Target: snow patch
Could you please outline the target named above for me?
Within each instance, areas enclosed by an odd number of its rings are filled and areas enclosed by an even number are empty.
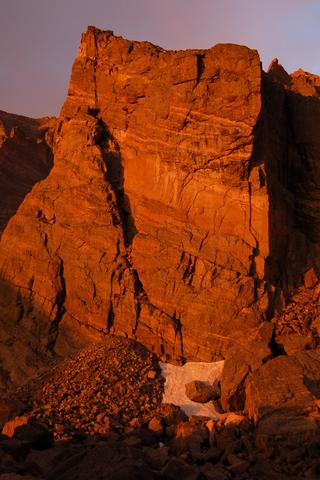
[[[164,387],[163,403],[171,403],[181,407],[184,412],[188,415],[196,415],[205,416],[213,418],[217,418],[219,414],[215,410],[213,401],[203,404],[191,401],[185,394],[185,384],[195,380],[210,382],[211,384],[220,379],[224,362],[223,360],[218,362],[211,363],[199,362],[189,362],[182,366],[177,366],[170,364],[160,362],[162,374],[166,381]]]

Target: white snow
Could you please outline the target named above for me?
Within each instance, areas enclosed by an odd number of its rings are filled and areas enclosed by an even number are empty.
[[[164,387],[163,403],[171,403],[181,407],[184,412],[188,415],[199,415],[214,418],[218,417],[218,414],[214,408],[213,402],[210,402],[203,404],[191,401],[185,394],[185,384],[194,380],[206,381],[213,384],[220,379],[224,361],[221,361],[212,363],[198,362],[189,362],[182,366],[177,366],[165,363],[160,363],[163,377],[166,379]]]

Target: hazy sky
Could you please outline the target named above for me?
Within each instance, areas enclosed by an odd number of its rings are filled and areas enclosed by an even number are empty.
[[[58,113],[65,97],[72,63],[77,51],[81,33],[89,25],[114,30],[115,34],[138,40],[148,40],[168,49],[207,48],[221,42],[244,44],[259,51],[265,70],[273,57],[277,57],[290,73],[300,67],[308,71],[320,74],[320,58],[319,54],[320,38],[320,0],[0,0],[0,109],[31,116],[53,115]]]

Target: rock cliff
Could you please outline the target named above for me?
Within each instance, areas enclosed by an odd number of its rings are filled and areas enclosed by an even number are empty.
[[[319,194],[317,184],[320,149],[318,130],[320,111],[318,77],[299,71],[289,76],[275,60],[266,75],[262,70],[258,53],[245,47],[230,44],[218,45],[208,50],[166,51],[147,42],[133,42],[90,26],[84,35],[73,66],[68,95],[58,120],[52,128],[54,165],[48,177],[35,185],[3,233],[0,245],[0,266],[1,278],[0,319],[9,335],[2,340],[3,376],[11,372],[8,358],[13,352],[12,328],[16,336],[27,335],[29,352],[65,355],[109,332],[134,337],[170,361],[192,360],[211,361],[225,356],[230,347],[242,347],[255,338],[259,324],[279,314],[297,291],[316,288],[318,279]],[[311,328],[317,314],[316,304],[307,328]],[[24,374],[17,372],[13,382]]]
[[[54,124],[54,119],[45,118],[37,119],[33,119],[0,111],[0,187],[1,191],[0,206],[0,235],[11,217],[16,211],[18,207],[34,184],[47,176],[52,166],[51,144],[52,140],[50,133],[50,126]]]

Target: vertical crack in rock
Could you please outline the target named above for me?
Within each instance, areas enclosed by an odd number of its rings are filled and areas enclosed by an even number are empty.
[[[193,281],[194,275],[196,270],[196,266],[198,259],[198,257],[191,255],[184,251],[182,251],[180,258],[180,266],[183,272],[182,279],[185,284],[191,286]]]
[[[252,251],[252,255],[250,257],[251,262],[249,270],[249,274],[254,280],[254,298],[256,302],[258,299],[258,295],[259,279],[257,275],[255,258],[259,255],[260,250],[259,249],[259,241],[255,231],[252,224],[252,185],[249,179],[248,182],[249,204],[249,229],[255,241],[255,246]]]
[[[112,328],[113,328],[114,322],[114,312],[112,298],[111,300],[112,296],[111,294],[110,299],[110,304],[107,319],[107,332],[110,333]]]
[[[16,307],[19,309],[16,321],[16,325],[17,323],[18,325],[24,316],[25,311],[24,307],[23,300],[20,289],[18,289],[16,299]]]
[[[101,138],[99,144],[105,164],[107,168],[107,178],[113,189],[116,200],[116,206],[119,212],[121,221],[121,225],[123,233],[125,246],[127,249],[132,243],[133,239],[137,232],[131,210],[129,199],[125,192],[124,185],[124,170],[122,164],[120,146],[109,130],[103,119],[99,119],[99,124],[102,130]]]
[[[97,69],[98,53],[98,49],[96,32],[94,30],[94,41],[95,51],[95,55],[93,59],[93,75],[94,89],[94,93],[95,107],[97,107],[98,103],[97,85],[96,74]]]
[[[143,302],[148,302],[148,298],[142,284],[137,271],[136,270],[131,268],[132,276],[133,274],[134,286],[134,293],[136,301],[135,304],[135,310],[136,316],[135,321],[135,325],[133,329],[133,335],[136,336],[136,334],[139,324],[142,305]]]
[[[277,357],[281,355],[286,355],[283,345],[279,344],[281,343],[276,342],[276,329],[274,328],[269,344],[269,347],[274,357]]]
[[[64,274],[64,264],[62,258],[58,256],[59,265],[58,270],[58,290],[51,312],[54,313],[54,318],[51,323],[48,334],[48,340],[46,350],[53,352],[55,345],[59,332],[59,325],[65,312],[65,307],[64,305],[66,297],[66,284]]]
[[[201,79],[204,69],[204,61],[205,55],[203,54],[198,54],[196,55],[197,67],[197,75],[195,87],[198,85]]]
[[[173,323],[173,327],[175,332],[176,340],[178,339],[178,341],[181,353],[181,360],[184,361],[184,350],[182,330],[182,324],[179,316],[175,310],[173,316],[169,315],[158,307],[151,303],[149,298],[146,292],[140,279],[138,271],[133,267],[127,253],[126,257],[127,267],[133,277],[134,283],[135,311],[136,315],[134,329],[133,327],[132,333],[135,338],[137,338],[137,331],[139,326],[141,311],[143,305],[147,305],[149,309],[155,312],[159,315],[159,319],[163,316],[165,317]],[[177,347],[173,346],[173,356],[174,356],[176,348]],[[166,353],[163,346],[162,354]]]
[[[245,389],[246,381],[249,375],[251,368],[250,370],[250,366],[249,369],[247,373],[246,373],[241,381],[233,390],[228,401],[229,403],[229,409],[233,411],[241,411],[244,409],[245,405],[245,400],[246,396]]]
[[[177,337],[180,345],[181,357],[182,362],[184,362],[185,361],[184,352],[183,336],[182,331],[182,323],[180,317],[175,310],[172,318],[174,322],[175,326],[176,339],[177,341]]]
[[[115,271],[112,271],[110,281],[110,300],[109,308],[107,316],[107,323],[106,328],[108,333],[110,333],[114,325],[114,317],[113,298],[113,283],[114,279]],[[119,242],[117,242],[117,258],[119,254],[118,245]]]
[[[96,76],[97,60],[93,60],[93,67],[94,85],[94,94],[95,106],[99,105],[98,104],[98,97],[96,83]]]
[[[113,221],[115,225],[119,225],[122,230],[125,251],[121,255],[119,239],[117,243],[117,252],[115,260],[115,264],[120,268],[118,283],[122,284],[122,273],[127,269],[133,278],[135,305],[135,323],[132,333],[135,336],[139,324],[142,302],[149,302],[139,277],[138,272],[134,269],[129,257],[129,250],[133,239],[137,231],[136,230],[133,217],[131,213],[130,202],[125,192],[124,185],[124,172],[121,160],[121,155],[120,146],[109,130],[102,118],[97,118],[98,125],[100,128],[100,134],[96,136],[97,140],[97,144],[100,148],[101,154],[107,169],[106,178],[112,187],[115,197],[115,204],[116,210],[113,214]],[[107,316],[107,325],[106,327],[108,334],[114,326],[115,319],[113,283],[115,278],[114,270],[111,276],[110,304]],[[98,117],[99,112],[96,108],[89,112],[95,117]],[[121,265],[119,262],[120,257],[125,260],[125,265]]]

